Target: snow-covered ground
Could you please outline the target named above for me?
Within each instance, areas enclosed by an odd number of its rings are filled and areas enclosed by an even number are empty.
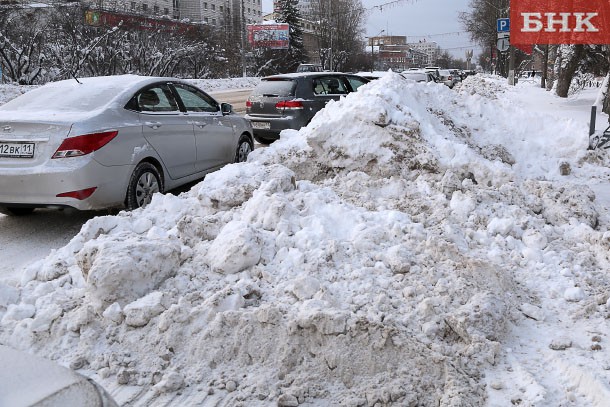
[[[527,83],[510,89],[502,79],[474,75],[453,91],[444,86],[409,83],[391,73],[337,102],[332,102],[302,131],[285,131],[278,142],[255,151],[246,163],[229,165],[180,196],[158,194],[148,208],[90,219],[67,245],[24,269],[18,283],[0,285],[0,342],[46,356],[96,378],[122,405],[331,406],[607,406],[610,399],[610,231],[610,158],[607,150],[588,152],[588,105],[596,98],[592,90],[565,101]]]

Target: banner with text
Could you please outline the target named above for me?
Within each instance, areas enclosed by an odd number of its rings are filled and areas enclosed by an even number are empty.
[[[253,48],[289,49],[289,24],[259,24],[257,25],[247,25],[248,33],[248,38],[249,42]]]
[[[518,44],[606,44],[610,43],[610,0],[512,0],[511,5],[510,16],[511,22],[510,37],[511,43]]]

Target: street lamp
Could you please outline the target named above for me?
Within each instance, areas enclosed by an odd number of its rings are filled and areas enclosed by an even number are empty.
[[[385,32],[385,30],[381,30],[378,34],[373,37],[369,37],[369,38],[371,42],[371,72],[375,71],[374,70],[374,43],[373,39]]]

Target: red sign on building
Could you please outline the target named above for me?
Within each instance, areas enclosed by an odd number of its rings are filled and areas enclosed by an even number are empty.
[[[123,14],[101,10],[87,10],[85,13],[85,22],[90,25],[94,26],[115,27],[121,27],[125,29],[150,30],[170,31],[182,34],[189,33],[197,33],[201,26],[199,25],[188,24],[172,20],[157,19],[138,15]]]
[[[515,44],[610,44],[610,0],[512,0],[510,15],[511,20],[510,41]]]

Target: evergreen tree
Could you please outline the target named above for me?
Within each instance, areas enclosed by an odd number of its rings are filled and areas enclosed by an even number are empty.
[[[301,16],[298,7],[298,0],[277,0],[275,3],[275,12],[277,13],[276,22],[289,24],[289,41],[290,45],[288,50],[281,50],[282,54],[278,61],[278,71],[283,72],[293,72],[299,64],[306,61],[306,53],[303,41],[303,31],[301,25]]]

